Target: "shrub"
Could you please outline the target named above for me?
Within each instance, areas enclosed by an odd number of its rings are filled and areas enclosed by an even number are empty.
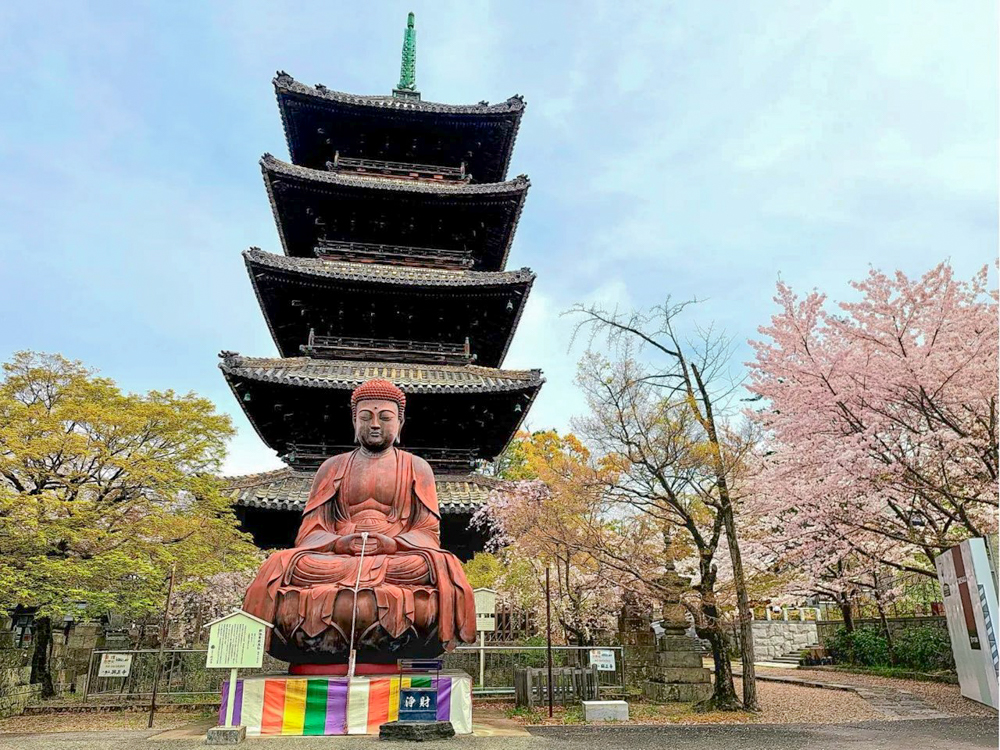
[[[866,666],[884,666],[890,664],[890,659],[888,643],[881,631],[874,627],[860,627],[852,632],[847,631],[845,627],[840,627],[834,636],[827,642],[827,648],[836,662]]]
[[[949,635],[944,629],[931,626],[922,626],[901,631],[894,639],[894,653],[897,665],[917,671],[929,672],[944,671],[954,671],[955,665]]]
[[[954,671],[954,663],[949,636],[945,630],[931,626],[922,626],[901,631],[894,635],[892,653],[883,632],[878,627],[864,626],[850,633],[842,626],[825,646],[835,662],[860,666],[879,667],[895,666],[900,668],[923,672]]]

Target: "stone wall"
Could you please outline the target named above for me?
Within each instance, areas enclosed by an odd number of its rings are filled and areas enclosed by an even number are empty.
[[[802,649],[818,643],[817,623],[813,621],[754,620],[752,624],[755,658],[759,661],[773,659]]]
[[[83,692],[88,668],[92,651],[103,643],[103,626],[98,623],[74,623],[70,630],[53,630],[52,660],[51,669],[56,693],[73,692]]]
[[[0,630],[0,719],[21,714],[25,706],[39,695],[41,685],[29,685],[31,650],[22,648],[15,648],[13,644],[13,632]]]

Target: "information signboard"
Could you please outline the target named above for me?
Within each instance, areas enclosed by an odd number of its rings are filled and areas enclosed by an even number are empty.
[[[208,624],[210,630],[206,668],[258,668],[262,666],[267,629],[271,625],[243,611],[239,610]]]
[[[128,677],[130,673],[132,662],[132,654],[105,653],[101,655],[98,673],[98,677]]]
[[[612,672],[616,671],[615,651],[611,649],[591,649],[589,652],[590,666],[596,666],[598,671],[608,671]]]
[[[494,590],[487,588],[478,588],[474,590],[477,631],[482,632],[491,632],[495,631],[496,625],[496,601],[497,595]]]

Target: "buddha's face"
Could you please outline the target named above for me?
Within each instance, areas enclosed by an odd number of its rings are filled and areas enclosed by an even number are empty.
[[[391,447],[398,437],[402,424],[399,415],[398,406],[394,401],[388,400],[365,399],[358,403],[354,423],[356,439],[365,448],[374,452],[381,452]]]

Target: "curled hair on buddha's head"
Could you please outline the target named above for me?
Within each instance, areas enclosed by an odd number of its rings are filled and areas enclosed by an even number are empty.
[[[351,397],[352,418],[357,417],[357,404],[363,400],[386,400],[395,402],[398,408],[399,420],[403,422],[406,402],[406,397],[403,391],[390,381],[382,379],[372,379],[367,381],[353,391]]]

